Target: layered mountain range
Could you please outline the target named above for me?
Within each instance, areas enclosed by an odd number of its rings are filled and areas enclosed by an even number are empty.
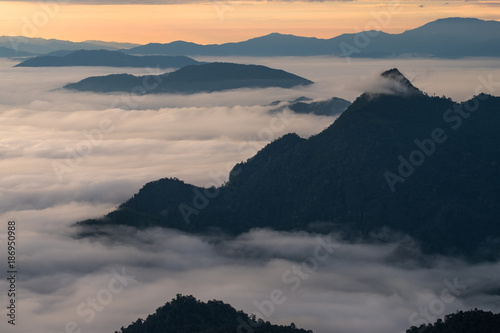
[[[460,18],[456,17],[439,19],[419,27],[396,34],[391,34],[378,30],[372,30],[353,33],[347,33],[328,39],[273,33],[239,42],[203,45],[185,41],[176,41],[169,43],[151,43],[144,45],[96,41],[72,42],[63,40],[4,36],[0,37],[0,47],[12,49],[9,53],[0,53],[0,57],[16,57],[45,54],[63,50],[93,50],[104,49],[139,55],[220,56],[310,56],[325,55],[347,57],[383,58],[388,57],[421,57],[458,58],[475,56],[488,57],[500,57],[500,21],[488,21],[472,18]],[[387,18],[377,18],[372,22],[371,27],[382,29],[388,25]]]
[[[164,44],[152,43],[122,51],[134,54],[202,55],[207,56],[308,56],[325,55],[345,57],[360,57],[373,58],[396,57],[423,57],[456,58],[474,56],[485,56],[496,57],[500,56],[500,21],[487,21],[471,18],[447,18],[434,21],[417,28],[398,34],[390,34],[380,31],[365,31],[351,34],[347,33],[330,39],[322,39],[311,37],[304,37],[275,33],[241,42],[218,44],[203,45],[182,41],[177,41]],[[380,22],[375,25],[383,26]]]
[[[57,67],[80,66],[98,66],[121,67],[140,67],[163,68],[180,68],[189,65],[202,64],[199,62],[186,56],[136,56],[125,54],[119,51],[97,50],[80,50],[76,51],[64,51],[54,52],[48,55],[28,59],[16,65],[15,67]]]

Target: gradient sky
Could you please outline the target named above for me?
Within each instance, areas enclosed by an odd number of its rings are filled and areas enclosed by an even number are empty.
[[[167,1],[155,0],[134,4],[140,1],[114,0],[94,1],[76,0],[62,0],[53,2],[0,1],[0,35],[22,35],[30,37],[55,38],[75,41],[92,40],[100,40],[141,43],[183,40],[206,44],[245,40],[254,37],[276,32],[323,38],[330,38],[340,34],[375,28],[391,33],[397,33],[414,28],[439,18],[450,17],[473,17],[490,20],[500,20],[500,1],[384,1],[244,1],[214,1],[180,0]],[[382,24],[375,26],[377,15]]]

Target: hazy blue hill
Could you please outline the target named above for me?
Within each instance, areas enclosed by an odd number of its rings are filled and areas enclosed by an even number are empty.
[[[75,66],[98,66],[123,67],[180,68],[189,65],[196,65],[200,63],[193,59],[182,56],[136,56],[125,54],[119,51],[97,50],[80,50],[67,53],[69,51],[59,51],[50,55],[37,57],[26,60],[14,67],[52,67]]]
[[[240,43],[230,43],[224,44],[216,48],[212,48],[213,55],[217,55],[215,51],[230,55],[268,56],[292,55],[305,56],[320,54],[331,54],[334,50],[328,41],[312,37],[299,37],[293,35],[274,33],[268,35],[251,39]]]
[[[98,45],[106,47],[108,47],[116,49],[128,49],[142,45],[140,44],[132,43],[112,42],[103,41],[97,40],[86,40],[85,43],[88,43],[94,45]]]
[[[273,69],[263,66],[226,63],[209,63],[205,64],[184,67],[171,73],[167,73],[156,77],[150,76],[139,77],[125,74],[87,78],[77,83],[68,84],[64,88],[74,90],[100,92],[130,92],[134,88],[142,85],[145,79],[149,82],[159,82],[159,86],[147,93],[185,93],[209,92],[243,88],[260,88],[273,87],[290,88],[295,86],[313,84],[308,80],[282,70]]]
[[[452,58],[472,56],[491,56],[496,57],[500,56],[500,22],[496,21],[486,21],[470,18],[448,18],[431,22],[419,28],[407,31],[397,36],[394,41],[398,44],[395,46],[399,53],[408,53],[424,55],[429,54],[437,57]]]
[[[287,55],[312,55],[317,54],[319,44],[323,45],[323,54],[328,54],[333,51],[326,40],[275,33],[241,42],[226,43],[221,45],[215,44],[203,45],[181,41],[177,41],[166,44],[152,43],[123,51],[133,54],[144,54],[201,55],[227,56],[236,55],[261,56]]]
[[[128,74],[110,74],[112,75],[91,77],[82,80],[77,83],[69,84],[63,87],[71,90],[86,91],[99,92],[103,93],[124,91],[129,92],[135,87],[142,87],[144,78]]]
[[[202,45],[180,41],[164,44],[149,44],[133,48],[124,51],[133,54],[203,55],[218,56],[304,56],[325,55],[376,58],[406,56],[425,56],[447,58],[457,58],[471,56],[485,56],[500,57],[500,21],[487,21],[470,18],[447,18],[438,20],[400,34],[390,34],[379,31],[368,31],[357,33],[348,33],[329,39],[321,39],[309,37],[301,37],[276,33],[250,39],[246,41],[221,44]]]
[[[44,55],[47,56],[63,57],[75,52],[75,50],[56,50],[58,51],[54,51],[47,54]]]
[[[441,19],[428,23],[418,28],[406,31],[401,35],[406,36],[415,36],[417,35],[431,37],[440,37],[445,36],[451,38],[454,36],[461,37],[465,39],[473,40],[488,41],[500,38],[500,32],[498,29],[500,22],[496,21],[486,21],[474,18],[461,18],[455,17]]]
[[[34,55],[28,52],[18,51],[16,51],[14,50],[6,47],[0,46],[0,57],[6,57],[4,58],[11,57],[23,57],[32,56]]]
[[[60,50],[96,50],[102,49],[111,50],[117,50],[117,47],[110,46],[108,42],[100,42],[96,44],[89,42],[74,42],[54,39],[32,38],[21,36],[0,36],[0,45],[5,47],[35,54],[45,54]]]
[[[200,301],[191,296],[176,295],[178,296],[163,306],[157,309],[155,313],[148,316],[145,320],[139,319],[127,327],[120,330],[114,333],[221,333],[234,332],[277,333],[312,333],[312,331],[296,328],[293,323],[289,326],[283,326],[273,325],[269,322],[265,322],[261,320],[257,320],[241,311],[237,311],[230,305],[217,300],[213,300],[206,303]]]
[[[181,55],[234,56],[304,56],[332,54],[336,54],[339,50],[336,44],[332,43],[328,40],[309,37],[304,37],[275,33],[250,39],[246,41],[221,44],[216,44],[202,45],[194,43],[180,41],[164,44],[152,43],[123,51],[132,54],[158,54]]]
[[[500,98],[484,94],[464,103],[456,103],[449,99],[427,96],[414,87],[395,69],[382,74],[398,87],[392,94],[363,94],[326,130],[306,140],[291,133],[271,143],[246,162],[236,165],[230,175],[229,182],[219,189],[215,198],[205,189],[172,181],[164,181],[152,191],[149,183],[134,196],[134,206],[126,203],[102,220],[87,221],[79,225],[126,224],[141,227],[153,224],[194,232],[205,232],[214,227],[235,235],[260,226],[280,230],[344,231],[347,237],[365,236],[384,227],[411,235],[420,243],[426,252],[462,255],[481,260],[498,257],[500,246],[500,144]],[[466,118],[459,116],[465,109],[475,105],[477,109]],[[431,134],[437,129],[443,130],[438,137],[445,142],[435,142]],[[394,176],[402,177],[394,183]],[[415,165],[409,164],[410,157]]]
[[[131,54],[146,55],[165,55],[163,54],[172,55],[197,55],[201,49],[205,48],[206,49],[210,48],[211,45],[203,46],[195,43],[182,41],[175,41],[167,44],[157,43],[150,43],[136,47],[126,50],[121,50],[122,52]],[[206,51],[204,54],[207,55]],[[203,52],[199,53],[202,54]]]

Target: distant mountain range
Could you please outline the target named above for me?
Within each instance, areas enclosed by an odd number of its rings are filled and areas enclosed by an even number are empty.
[[[209,301],[205,303],[198,300],[192,296],[183,296],[179,294],[175,298],[156,310],[154,314],[149,315],[146,320],[138,319],[127,327],[122,327],[120,331],[114,333],[226,333],[230,332],[241,333],[311,333],[313,332],[298,328],[292,323],[288,326],[274,325],[268,321],[258,320],[254,316],[250,316],[244,312],[235,310],[232,306],[221,301],[215,300]]]
[[[415,29],[406,31],[400,34],[389,34],[378,31],[368,31],[352,34],[345,34],[329,39],[320,39],[275,33],[241,42],[220,44],[203,45],[181,41],[164,44],[152,43],[123,51],[134,54],[202,55],[207,56],[310,56],[321,55],[376,58],[389,57],[425,57],[456,58],[472,56],[479,56],[500,57],[500,22],[494,21],[487,21],[471,18],[448,18],[437,20]]]
[[[356,33],[348,33],[329,39],[323,39],[274,33],[240,42],[204,45],[183,41],[177,41],[165,44],[151,43],[144,45],[125,43],[94,41],[74,42],[52,39],[1,36],[0,46],[37,55],[63,50],[95,50],[99,49],[120,50],[126,53],[139,55],[220,56],[310,56],[325,55],[343,57],[383,58],[388,57],[422,57],[455,58],[478,56],[487,57],[500,57],[500,21],[488,21],[472,18],[445,18],[431,22],[420,27],[397,34],[390,34],[380,31],[367,31]]]
[[[178,229],[193,233],[222,232],[237,234],[256,228],[269,228],[277,230],[304,230],[318,232],[341,232],[348,238],[368,237],[374,232],[387,228],[409,235],[419,242],[425,252],[458,255],[479,260],[498,258],[500,247],[500,143],[500,98],[482,94],[464,103],[457,103],[447,98],[431,97],[417,90],[396,68],[382,73],[380,85],[388,86],[386,93],[366,93],[357,98],[335,122],[321,133],[306,140],[295,134],[288,134],[268,145],[247,161],[236,165],[229,175],[229,180],[223,187],[207,189],[188,184],[176,179],[162,179],[147,184],[135,195],[103,218],[80,222],[81,235],[92,234],[117,225],[126,225],[142,228],[156,226]]]
[[[314,82],[284,71],[257,65],[246,65],[227,63],[209,63],[198,65],[186,66],[174,72],[156,76],[136,76],[125,74],[119,74],[87,78],[79,82],[68,84],[64,88],[73,90],[99,92],[103,93],[112,92],[131,92],[134,88],[146,86],[144,82],[152,89],[143,89],[143,93],[177,93],[188,94],[202,92],[210,92],[243,88],[259,88],[274,87],[289,88],[300,85],[308,85]]]
[[[97,50],[101,49],[112,50],[125,49],[129,47],[137,46],[137,44],[95,41],[75,42],[53,39],[31,38],[20,36],[0,36],[0,46],[8,48],[13,50],[17,53],[26,52],[38,55],[43,54],[47,54],[51,52],[63,50]],[[22,55],[16,54],[17,57]]]
[[[0,58],[15,57],[22,57],[33,56],[33,54],[28,52],[24,52],[20,51],[18,52],[9,48],[8,48],[1,46],[0,47]]]
[[[97,50],[81,50],[77,51],[63,51],[53,52],[52,55],[46,55],[28,59],[15,66],[16,67],[52,67],[75,66],[98,66],[121,67],[141,67],[164,68],[180,68],[189,65],[197,65],[201,63],[189,57],[181,56],[136,56],[125,54],[119,51]]]

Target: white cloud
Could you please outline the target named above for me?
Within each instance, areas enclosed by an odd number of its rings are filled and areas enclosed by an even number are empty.
[[[17,220],[19,228],[19,325],[14,329],[1,321],[1,332],[63,332],[66,322],[74,321],[85,332],[112,332],[140,317],[144,317],[179,293],[192,294],[204,300],[221,299],[246,312],[259,312],[254,303],[266,301],[273,289],[283,289],[288,300],[275,308],[269,321],[288,324],[292,321],[316,332],[393,332],[407,328],[410,315],[440,295],[445,280],[457,278],[468,286],[468,290],[445,308],[446,313],[475,306],[498,311],[498,282],[490,277],[497,276],[500,268],[497,263],[471,265],[446,258],[422,258],[416,250],[414,260],[403,261],[394,252],[396,245],[391,241],[385,244],[345,243],[292,292],[290,283],[283,282],[283,274],[315,252],[316,236],[303,233],[281,233],[263,230],[252,231],[235,239],[206,239],[169,230],[150,230],[132,233],[127,229],[119,229],[120,239],[111,242],[71,238],[71,224],[76,221],[103,215],[128,198],[147,182],[164,177],[175,177],[203,186],[216,179],[220,183],[234,164],[248,158],[268,142],[288,132],[296,132],[305,137],[319,132],[333,122],[334,118],[290,114],[271,115],[266,105],[275,100],[289,100],[300,96],[321,99],[337,96],[352,100],[360,94],[366,81],[374,74],[396,66],[419,88],[430,93],[444,94],[462,100],[473,95],[480,75],[500,77],[495,61],[387,60],[355,60],[350,64],[332,58],[254,58],[235,58],[238,62],[259,63],[286,70],[316,81],[314,86],[289,90],[280,89],[244,90],[186,96],[178,95],[149,95],[133,110],[125,111],[127,105],[114,103],[124,96],[76,93],[57,90],[64,84],[92,75],[126,72],[143,75],[143,69],[79,68],[36,69],[12,68],[13,62],[0,60],[0,221]],[[75,311],[80,305],[107,288],[114,271],[123,268],[135,278],[89,323]],[[70,169],[59,182],[51,162],[67,163],[67,152],[88,147],[92,147],[78,159],[70,159]],[[115,127],[101,136],[93,130],[109,129],[111,124]],[[6,296],[1,294],[0,304],[7,304]],[[3,291],[7,280],[2,279],[0,286]],[[2,263],[6,252],[0,250]],[[84,132],[94,133],[90,139]]]

